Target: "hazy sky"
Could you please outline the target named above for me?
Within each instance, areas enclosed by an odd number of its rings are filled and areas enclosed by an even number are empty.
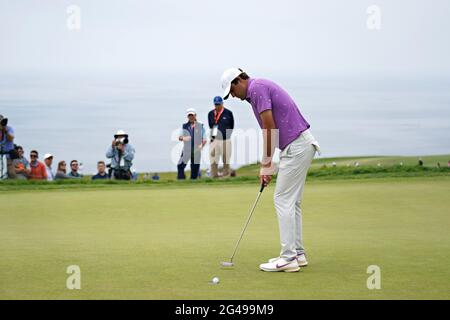
[[[196,69],[219,73],[229,66],[241,66],[249,70],[271,70],[321,74],[400,73],[450,74],[450,1],[446,0],[369,0],[317,0],[313,1],[283,0],[276,1],[258,0],[229,0],[225,1],[197,0],[182,1],[166,0],[70,0],[22,0],[18,1],[0,0],[0,72],[25,70],[46,71],[107,71],[162,70],[185,71]],[[367,8],[376,4],[381,10],[381,30],[369,30],[366,23],[368,17]],[[81,10],[81,29],[70,31],[67,24],[69,5],[77,5]]]

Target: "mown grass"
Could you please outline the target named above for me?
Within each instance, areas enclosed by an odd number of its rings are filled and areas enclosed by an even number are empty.
[[[279,253],[278,227],[273,202],[274,185],[270,185],[264,193],[235,258],[235,268],[222,269],[218,263],[229,257],[258,189],[255,185],[240,184],[200,183],[175,184],[169,188],[91,190],[83,188],[76,190],[44,190],[29,192],[0,192],[0,253],[0,299],[449,299],[450,255],[450,199],[447,195],[450,187],[450,178],[440,177],[362,179],[354,180],[310,180],[306,185],[303,203],[304,238],[310,265],[295,274],[260,272],[257,265]],[[78,265],[81,271],[81,290],[69,290],[66,286],[69,265]],[[366,269],[371,265],[379,266],[381,273],[381,290],[369,290],[366,284],[369,276]],[[221,279],[220,284],[214,286],[209,282],[215,275]]]

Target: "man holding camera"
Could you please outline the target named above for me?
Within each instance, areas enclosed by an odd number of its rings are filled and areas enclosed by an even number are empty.
[[[15,169],[13,165],[13,160],[11,156],[15,149],[14,144],[14,129],[10,126],[8,126],[8,119],[0,115],[0,155],[3,167],[3,156],[6,155],[7,163],[7,168],[8,178],[15,179],[16,177]],[[3,170],[0,174],[3,178]]]
[[[119,180],[130,180],[132,176],[131,171],[132,161],[134,158],[135,151],[133,147],[129,144],[128,135],[124,130],[120,130],[114,135],[114,139],[106,154],[106,157],[111,160],[112,177]]]
[[[211,171],[211,175],[214,179],[218,177],[218,164],[221,157],[223,162],[223,176],[228,176],[230,173],[231,143],[231,135],[234,128],[234,118],[232,112],[224,107],[222,97],[216,96],[213,101],[216,109],[210,111],[208,115],[208,120],[211,131],[210,153]]]

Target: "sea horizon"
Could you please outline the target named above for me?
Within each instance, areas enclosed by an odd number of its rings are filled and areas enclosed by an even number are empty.
[[[31,149],[39,150],[41,161],[45,153],[51,153],[55,155],[54,168],[59,160],[69,161],[75,159],[84,164],[84,174],[95,173],[97,160],[106,160],[105,154],[115,132],[121,128],[130,134],[130,143],[137,149],[133,168],[138,172],[174,172],[182,144],[176,139],[182,123],[186,122],[185,110],[192,107],[197,110],[198,120],[207,126],[207,114],[213,107],[212,98],[221,94],[219,79],[220,74],[209,73],[192,75],[188,73],[107,73],[102,75],[50,73],[10,73],[0,80],[0,113],[9,118],[9,123],[15,130],[15,143],[24,147],[27,157]],[[269,72],[253,76],[272,79],[285,88],[294,99],[303,115],[311,125],[311,131],[320,144],[323,158],[350,156],[411,156],[448,154],[450,150],[449,136],[450,132],[450,93],[447,89],[450,82],[447,77],[424,77],[418,76],[392,77],[355,75],[351,76],[311,76],[285,72]],[[237,131],[233,139],[250,132],[248,144],[252,146],[258,144],[259,129],[250,106],[247,102],[230,99],[224,105],[234,113]],[[232,161],[232,168],[256,162],[259,157],[257,148],[244,157],[240,156]],[[208,166],[208,147],[203,151],[202,170]]]

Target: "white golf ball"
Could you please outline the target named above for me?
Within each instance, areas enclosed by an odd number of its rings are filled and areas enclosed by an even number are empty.
[[[214,277],[212,280],[213,285],[214,284],[218,284],[220,280],[219,279],[218,277]]]

